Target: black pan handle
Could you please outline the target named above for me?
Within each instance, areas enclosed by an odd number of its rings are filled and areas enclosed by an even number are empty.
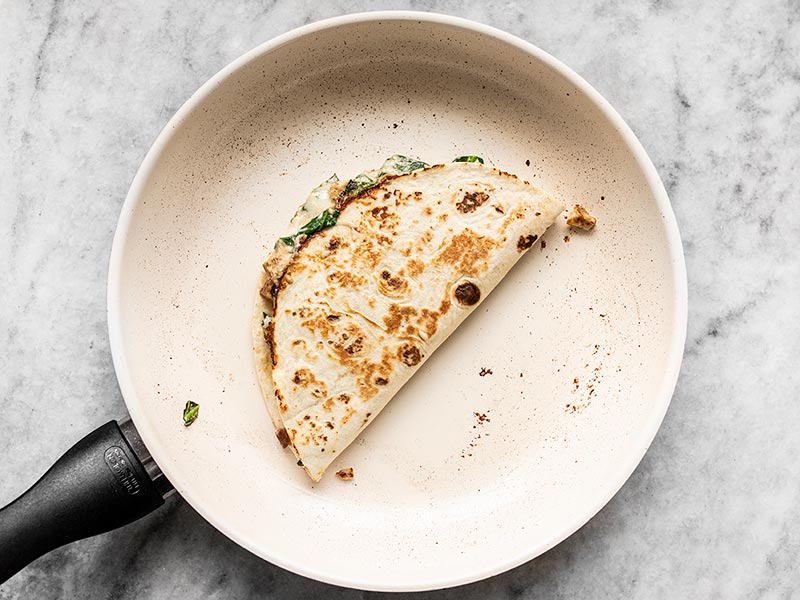
[[[110,421],[89,434],[74,445],[27,491],[0,511],[0,585],[39,556],[70,542],[103,533],[134,521],[161,506],[173,488],[154,463],[130,421]]]

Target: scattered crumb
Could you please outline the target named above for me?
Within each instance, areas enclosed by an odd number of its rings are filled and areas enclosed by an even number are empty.
[[[581,204],[575,204],[567,219],[567,226],[574,227],[585,230],[592,230],[595,226],[597,221]]]
[[[520,372],[520,378],[523,378],[523,374],[524,373]]]
[[[472,429],[477,429],[481,427],[483,433],[476,433],[466,447],[461,452],[461,458],[465,458],[473,456],[473,453],[469,449],[477,448],[481,439],[490,435],[487,431],[483,428],[485,424],[490,422],[490,419],[486,413],[474,412],[474,415],[476,419],[476,423],[472,427]],[[490,412],[488,409],[486,412]]]
[[[484,376],[493,374],[493,371],[489,368],[484,368],[486,367],[480,369],[479,376],[483,377]]]
[[[570,241],[570,237],[569,235],[565,235],[563,239],[564,241],[564,242],[568,243]]]
[[[526,166],[530,166],[530,161],[529,159],[525,161]]]
[[[541,240],[541,244],[540,245],[542,250],[544,250],[546,247],[546,242],[545,240]]]
[[[342,469],[338,470],[335,474],[341,480],[352,480],[354,477],[354,471],[352,467]]]

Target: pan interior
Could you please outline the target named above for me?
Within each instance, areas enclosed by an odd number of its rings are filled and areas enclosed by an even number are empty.
[[[310,29],[264,47],[221,74],[195,95],[163,132],[138,175],[124,209],[114,251],[109,296],[113,350],[126,403],[147,445],[178,491],[220,530],[262,557],[299,573],[352,587],[388,590],[427,589],[471,581],[510,568],[562,540],[601,508],[637,465],[665,412],[676,376],[684,314],[679,242],[663,188],[633,137],[599,105],[595,93],[557,68],[549,58],[488,29],[445,18],[356,18]],[[561,218],[544,237],[546,245],[527,254],[474,315],[463,324],[331,469],[353,466],[355,481],[342,483],[330,474],[314,486],[277,442],[258,386],[251,349],[250,318],[262,259],[309,190],[334,172],[344,179],[396,152],[437,163],[474,153],[565,200],[585,204],[600,222],[592,234],[569,231]],[[199,420],[184,429],[181,410],[188,399],[201,403]]]

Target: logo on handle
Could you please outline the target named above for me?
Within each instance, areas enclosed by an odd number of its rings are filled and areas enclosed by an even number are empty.
[[[140,485],[127,457],[121,447],[113,446],[107,449],[104,454],[105,461],[112,472],[128,494],[134,495],[140,491]]]

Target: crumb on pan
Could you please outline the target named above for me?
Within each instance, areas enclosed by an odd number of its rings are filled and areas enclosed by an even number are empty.
[[[581,204],[575,204],[567,219],[567,225],[573,227],[586,230],[592,230],[595,226],[597,221]]]
[[[336,472],[337,477],[342,480],[352,480],[354,477],[354,471],[352,467],[341,469]]]

